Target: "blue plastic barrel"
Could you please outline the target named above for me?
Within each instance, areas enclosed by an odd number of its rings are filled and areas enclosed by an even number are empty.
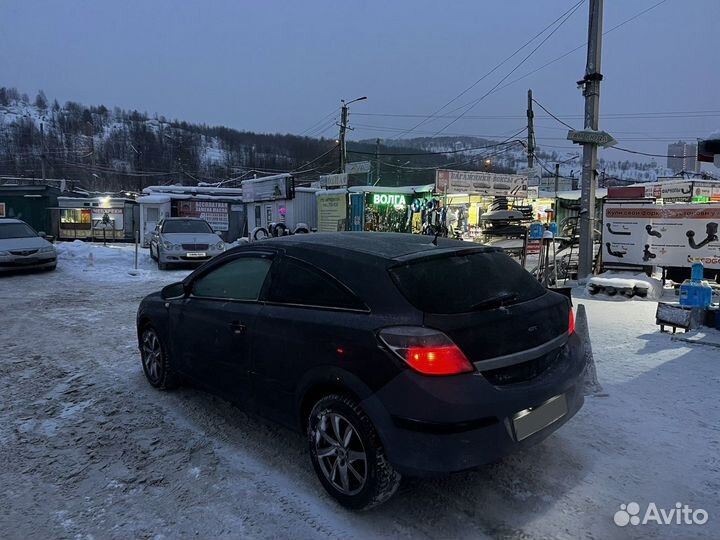
[[[544,226],[540,223],[531,223],[529,230],[529,239],[534,240],[539,240],[543,238]]]

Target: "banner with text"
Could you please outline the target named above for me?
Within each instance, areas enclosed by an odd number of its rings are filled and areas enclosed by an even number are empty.
[[[178,212],[180,217],[192,217],[201,218],[208,222],[214,231],[228,231],[228,203],[224,202],[193,200],[181,200],[178,204]]]
[[[459,193],[476,195],[491,196],[527,197],[528,191],[528,179],[527,175],[503,174],[475,171],[437,170],[435,183],[437,192],[448,194]]]
[[[603,260],[609,262],[668,267],[689,267],[695,262],[702,262],[707,268],[720,268],[720,242],[718,236],[718,227],[720,223],[720,206],[703,204],[699,205],[681,204],[663,205],[608,203],[604,207],[603,240]]]

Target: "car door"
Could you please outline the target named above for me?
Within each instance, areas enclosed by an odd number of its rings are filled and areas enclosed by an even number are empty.
[[[272,253],[245,252],[229,258],[191,281],[189,285],[190,292],[178,307],[173,333],[177,340],[177,351],[181,358],[181,363],[193,380],[211,388],[230,400],[244,406],[250,405],[249,380],[249,353],[256,333],[255,324],[262,305],[259,300],[262,289],[272,265]]]
[[[362,363],[365,344],[361,336],[371,336],[375,346],[368,309],[350,290],[325,271],[294,257],[283,255],[277,258],[268,284],[264,292],[265,300],[261,315],[257,320],[254,351],[251,359],[257,410],[264,416],[292,427],[296,419],[296,403],[298,384],[305,375],[313,369],[322,366],[340,365],[352,370],[357,362]]]

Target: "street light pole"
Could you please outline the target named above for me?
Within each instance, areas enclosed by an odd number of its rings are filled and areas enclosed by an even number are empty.
[[[346,132],[348,128],[348,106],[353,103],[359,101],[366,100],[368,96],[364,96],[345,103],[345,100],[341,100],[342,105],[341,108],[341,118],[339,136],[339,163],[340,173],[345,173],[346,155]]]

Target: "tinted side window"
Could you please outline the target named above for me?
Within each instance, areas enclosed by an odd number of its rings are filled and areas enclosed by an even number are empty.
[[[366,308],[350,291],[330,276],[306,264],[291,258],[283,258],[277,277],[273,278],[268,297],[268,301],[281,303],[365,310]]]
[[[272,263],[271,259],[255,257],[242,257],[233,260],[212,271],[195,281],[192,288],[192,296],[230,299],[237,300],[257,300]]]

